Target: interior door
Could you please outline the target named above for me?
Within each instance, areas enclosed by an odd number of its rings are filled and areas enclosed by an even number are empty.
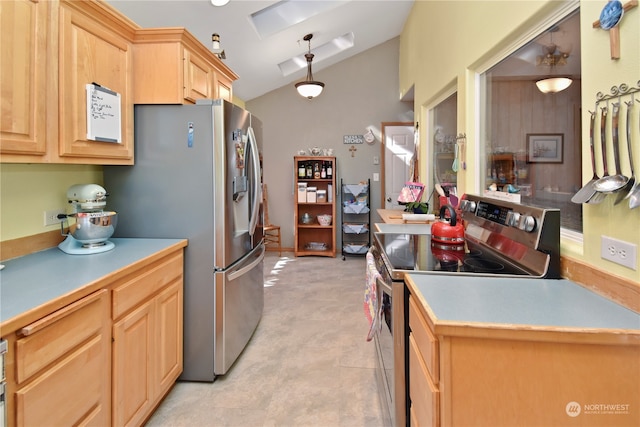
[[[414,154],[414,130],[413,123],[402,123],[395,125],[383,125],[384,141],[384,192],[383,197],[385,209],[403,209],[397,202],[399,194],[404,185],[409,179],[410,162]]]

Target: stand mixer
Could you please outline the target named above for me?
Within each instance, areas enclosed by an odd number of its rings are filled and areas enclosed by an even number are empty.
[[[114,233],[117,222],[117,213],[112,211],[105,211],[107,193],[104,188],[96,184],[77,184],[70,187],[67,191],[67,198],[73,209],[73,213],[58,216],[61,221],[61,234],[67,238],[58,245],[59,249],[68,254],[94,254],[109,251],[116,246],[108,240]],[[67,233],[64,232],[64,218],[75,218],[76,222],[74,227],[69,225]]]

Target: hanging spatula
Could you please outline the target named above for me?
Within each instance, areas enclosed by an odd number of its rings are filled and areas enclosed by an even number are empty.
[[[453,172],[457,172],[458,170],[459,161],[458,157],[459,147],[457,143],[454,146],[454,158],[453,162],[452,167]]]
[[[591,115],[590,120],[590,128],[589,135],[591,159],[593,174],[592,179],[581,188],[571,199],[572,203],[582,204],[588,202],[593,197],[596,192],[593,186],[600,177],[597,175],[596,168],[594,146],[594,131],[596,116],[596,112],[590,112]]]

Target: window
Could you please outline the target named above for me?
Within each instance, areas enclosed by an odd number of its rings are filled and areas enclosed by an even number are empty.
[[[457,122],[457,93],[454,93],[432,108],[430,116],[432,120],[430,127],[433,131],[433,184],[439,184],[446,191],[450,191],[455,195],[457,192],[457,170],[463,167],[458,161],[460,153],[456,152],[458,147],[456,138]],[[440,209],[440,205],[438,195],[434,193],[433,204],[433,211],[437,213]]]
[[[555,24],[480,76],[483,86],[481,102],[481,158],[483,158],[481,183],[483,189],[492,189],[520,194],[522,203],[559,208],[561,212],[561,227],[582,233],[582,205],[571,203],[570,198],[582,187],[580,49],[579,11],[577,11]],[[571,78],[571,85],[562,91],[543,93],[536,83],[540,80],[559,77]]]

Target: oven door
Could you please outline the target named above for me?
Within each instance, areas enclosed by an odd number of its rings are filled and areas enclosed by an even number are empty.
[[[384,425],[395,425],[394,402],[394,350],[392,316],[392,286],[379,278],[376,284],[378,301],[381,301],[380,323],[380,327],[374,336],[374,340],[376,348],[377,369],[376,369],[379,385],[380,393],[384,415]]]

